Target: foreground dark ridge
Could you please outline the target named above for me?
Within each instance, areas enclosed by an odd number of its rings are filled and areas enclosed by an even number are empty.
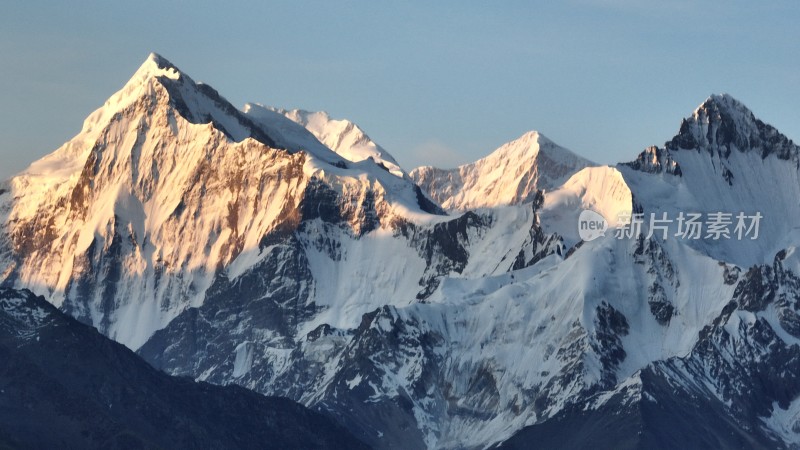
[[[157,448],[276,449],[299,448],[347,449],[367,447],[323,416],[287,399],[266,397],[236,386],[223,387],[195,382],[188,378],[174,378],[155,370],[126,348],[106,338],[93,329],[66,316],[44,300],[27,291],[0,289],[0,393],[0,448]]]

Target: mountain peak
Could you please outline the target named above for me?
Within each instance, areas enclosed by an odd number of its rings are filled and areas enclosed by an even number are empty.
[[[523,134],[519,139],[526,138],[534,139],[538,140],[540,138],[545,138],[546,140],[546,137],[536,130],[529,130],[529,131]]]
[[[138,83],[145,79],[153,77],[165,77],[177,80],[182,76],[182,72],[172,63],[161,55],[153,52],[149,54],[146,59],[137,70],[129,83]]]
[[[719,94],[711,94],[703,103],[698,109],[705,105],[714,104],[721,107],[743,109],[749,111],[744,104],[729,94],[727,93],[723,93]]]
[[[523,134],[518,138],[503,145],[487,156],[476,162],[475,164],[486,164],[490,161],[495,160],[505,160],[512,164],[533,165],[544,157],[559,162],[570,162],[566,165],[572,166],[574,162],[578,162],[581,167],[593,165],[593,163],[580,157],[572,152],[558,145],[544,135],[534,129]],[[547,186],[548,189],[554,186]]]
[[[161,55],[152,51],[148,56],[148,57],[145,63],[153,63],[158,67],[162,69],[170,69],[179,70],[173,64]]]
[[[773,127],[757,118],[745,105],[728,94],[714,94],[707,99],[687,118],[683,119],[678,134],[664,146],[669,150],[692,149],[703,149],[713,154],[715,153],[727,158],[734,149],[742,152],[753,151],[759,152],[763,158],[775,153],[780,159],[795,159],[800,153],[800,149],[789,139]]]
[[[249,137],[271,147],[277,147],[273,139],[209,85],[197,82],[180,70],[171,62],[157,53],[151,53],[125,85],[85,120],[82,134],[93,135],[97,131],[103,130],[122,112],[137,104],[143,99],[149,105],[129,114],[140,113],[146,115],[154,114],[161,108],[171,108],[190,123],[197,124],[210,124],[233,141],[239,142]]]
[[[537,131],[532,130],[501,146],[485,157],[473,163],[462,165],[455,169],[445,170],[428,167],[418,167],[410,173],[411,178],[425,190],[446,209],[460,211],[483,207],[524,203],[536,197],[539,190],[550,190],[559,186],[571,176],[583,168],[595,164],[556,144]]]
[[[708,123],[723,122],[729,122],[729,125],[740,128],[752,127],[755,123],[756,119],[753,113],[744,104],[728,94],[724,93],[722,94],[713,94],[702,103],[693,113],[692,118],[697,121]]]
[[[542,144],[552,144],[552,142],[536,130],[532,130],[525,133],[516,139],[502,146],[485,158],[491,158],[496,156],[501,157],[515,157],[522,158],[532,150],[534,153],[529,156],[534,156],[538,152]]]
[[[179,82],[185,81],[194,86],[193,81],[182,73],[175,65],[157,53],[150,53],[144,61],[120,90],[107,99],[103,106],[92,113],[84,122],[82,133],[86,134],[105,127],[115,115],[146,95],[152,94],[154,88],[158,83],[167,88],[165,82],[172,80]]]
[[[355,123],[345,119],[334,119],[325,111],[316,112],[299,109],[288,110],[282,108],[262,107],[270,110],[285,117],[306,129],[311,133],[323,144],[345,159],[355,162],[371,159],[390,173],[401,178],[405,177],[406,173],[391,154],[375,142]]]

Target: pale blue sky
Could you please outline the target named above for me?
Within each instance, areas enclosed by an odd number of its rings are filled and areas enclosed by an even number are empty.
[[[209,83],[238,107],[249,101],[284,107],[328,111],[332,116],[355,121],[408,168],[428,162],[449,167],[473,160],[533,128],[573,151],[604,164],[631,159],[647,145],[660,145],[677,131],[681,119],[712,93],[728,92],[794,140],[800,140],[800,11],[799,1],[665,1],[625,0],[392,2],[358,1],[273,2],[105,1],[47,2],[5,0],[0,15],[0,179],[12,175],[78,133],[84,118],[127,81],[151,50],[160,53],[198,81]]]

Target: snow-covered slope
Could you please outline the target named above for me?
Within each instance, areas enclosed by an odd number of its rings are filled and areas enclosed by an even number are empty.
[[[312,153],[327,152],[331,150],[318,140],[316,136],[303,126],[289,119],[285,116],[277,112],[273,109],[256,104],[249,103],[244,106],[243,112],[252,120],[256,123],[274,139],[277,145],[292,151],[308,151]]]
[[[258,261],[271,236],[292,232],[302,216],[337,214],[353,233],[360,234],[404,220],[437,220],[437,209],[412,183],[389,174],[372,161],[349,162],[323,146],[291,141],[290,133],[272,138],[267,130],[231,106],[210,87],[195,82],[158,55],[151,55],[128,83],[87,119],[78,136],[10,181],[3,210],[6,226],[1,247],[5,284],[29,287],[80,319],[93,324],[113,338],[135,349],[187,307],[200,305],[221,267],[240,272]],[[316,195],[325,206],[301,210]],[[278,137],[288,150],[282,150],[276,142]]]
[[[353,135],[323,116],[278,111],[252,104],[238,112],[211,88],[195,82],[158,56],[152,56],[121,91],[90,117],[80,135],[0,188],[0,267],[3,285],[26,287],[43,294],[63,310],[132,348],[158,369],[218,384],[238,384],[264,394],[285,396],[332,415],[365,442],[378,448],[483,448],[520,434],[509,446],[552,426],[576,424],[578,443],[658,442],[681,447],[668,439],[648,440],[654,428],[614,428],[621,434],[581,441],[588,431],[624,421],[651,424],[654,416],[677,427],[688,446],[711,441],[766,447],[796,444],[796,414],[800,390],[798,301],[800,294],[794,227],[800,220],[797,147],[728,96],[713,96],[682,124],[678,135],[663,147],[649,147],[631,163],[599,168],[531,132],[475,164],[452,171],[420,169],[412,175],[454,214],[447,217],[377,146],[337,145]],[[686,240],[646,235],[616,240],[617,216],[634,214],[726,211],[764,214],[759,240]],[[591,242],[579,242],[576,217],[587,207],[610,219],[609,233]],[[707,407],[715,416],[707,421],[692,405]]]
[[[280,108],[265,107],[261,105],[248,104],[245,108],[245,114],[252,114],[258,117],[267,118],[266,110],[285,117],[307,129],[311,133],[322,143],[349,161],[358,162],[371,158],[391,173],[399,177],[405,177],[405,172],[387,151],[377,144],[357,125],[347,120],[332,119],[326,112],[311,112],[298,109],[288,110]]]
[[[584,168],[572,176],[561,186],[544,194],[544,205],[540,215],[543,225],[546,230],[559,233],[569,246],[577,244],[580,240],[578,233],[578,222],[581,212],[585,210],[592,210],[602,215],[609,222],[609,226],[616,227],[620,225],[619,218],[626,214],[630,215],[633,211],[633,195],[630,189],[619,170],[606,166]]]
[[[697,448],[797,448],[800,419],[796,413],[800,392],[800,339],[797,300],[800,293],[796,251],[794,247],[778,253],[772,263],[756,266],[725,283],[736,287],[728,299],[722,292],[704,294],[694,300],[702,307],[720,299],[727,302],[722,309],[704,319],[707,324],[697,333],[686,337],[695,342],[688,351],[652,362],[612,390],[595,397],[590,409],[578,401],[551,419],[528,427],[507,442],[502,448],[529,448],[533,445],[563,448],[649,448],[672,449]],[[637,342],[625,347],[628,352],[638,346]],[[649,342],[658,341],[658,334],[650,336]],[[695,307],[687,304],[689,312]]]
[[[777,252],[800,241],[800,229],[797,225],[800,211],[800,148],[772,127],[760,121],[739,102],[727,95],[716,95],[709,98],[682,122],[679,133],[661,149],[649,148],[633,162],[618,166],[645,215],[668,213],[668,217],[676,218],[680,212],[708,214],[718,212],[731,214],[731,232],[735,227],[737,214],[742,212],[748,215],[761,214],[758,239],[709,239],[687,240],[687,244],[718,259],[745,267],[770,261]],[[655,164],[641,164],[648,159]],[[677,232],[673,223],[672,233]]]
[[[223,383],[231,380],[264,393],[282,392],[340,415],[375,445],[438,448],[482,447],[505,439],[527,425],[544,423],[575,411],[621,411],[654,397],[667,404],[650,379],[655,376],[662,384],[677,383],[691,395],[699,395],[683,377],[659,367],[660,362],[690,360],[702,335],[717,326],[733,298],[764,296],[736,262],[721,260],[706,247],[672,239],[614,239],[615,217],[639,211],[645,199],[653,209],[670,206],[669,195],[651,190],[670,182],[678,183],[678,196],[693,189],[682,184],[677,165],[663,158],[659,170],[643,171],[628,165],[583,168],[553,190],[531,199],[542,225],[513,236],[530,225],[520,214],[524,206],[497,208],[446,221],[423,233],[436,235],[440,252],[453,247],[446,235],[456,236],[462,251],[447,252],[445,260],[428,259],[414,270],[412,254],[388,240],[372,246],[369,235],[341,245],[342,251],[292,257],[294,271],[324,281],[326,300],[337,299],[323,315],[297,319],[283,315],[280,323],[296,324],[266,341],[260,337],[275,329],[268,317],[257,314],[267,305],[241,301],[240,288],[219,287],[219,295],[196,311],[188,311],[143,346],[139,353],[163,370]],[[595,241],[576,245],[577,214],[586,207],[611,218],[612,233]],[[395,296],[426,270],[422,266],[452,268],[430,289],[416,295],[425,302],[403,302]],[[726,405],[725,378],[712,378],[720,390],[700,391],[708,405],[720,408],[724,423],[754,423]],[[254,271],[240,281],[241,285],[258,285],[271,292],[284,283],[280,277],[265,279]],[[759,426],[744,436],[756,442],[780,445],[772,428]],[[245,332],[231,336],[229,323],[204,319],[215,315],[246,320]],[[338,282],[351,272],[381,282],[380,286]],[[271,274],[294,249],[270,255],[276,260],[259,272]],[[513,242],[536,242],[538,248],[519,252],[512,266]],[[791,345],[782,326],[775,321],[776,345]],[[375,272],[367,249],[379,249],[382,271]],[[787,394],[760,393],[767,398],[795,398],[800,390],[788,386]],[[723,337],[705,342],[725,353]],[[729,429],[717,422],[709,425],[720,435],[727,435]],[[270,300],[279,304],[298,301],[273,295]],[[786,430],[785,417],[776,412],[774,421]],[[709,436],[690,427],[685,436]],[[216,357],[206,356],[194,349],[211,349]],[[369,300],[383,295],[383,308]],[[768,369],[761,367],[748,376],[757,377]],[[402,282],[409,270],[421,271]],[[774,355],[776,363],[786,364],[781,355]],[[403,261],[402,267],[392,265],[397,258]],[[328,233],[316,227],[314,235]],[[411,241],[421,242],[417,231]],[[364,311],[359,323],[352,319]]]
[[[418,167],[409,174],[430,196],[447,210],[462,211],[477,208],[524,203],[536,195],[537,190],[549,190],[558,187],[572,175],[584,167],[593,166],[593,163],[559,146],[537,132],[533,131],[525,134],[519,138],[502,146],[486,157],[476,162],[448,170],[431,167]]]

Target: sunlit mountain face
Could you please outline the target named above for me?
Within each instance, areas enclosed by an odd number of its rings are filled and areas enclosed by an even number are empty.
[[[800,443],[800,264],[796,250],[800,217],[800,148],[729,95],[712,95],[681,122],[674,138],[613,166],[595,164],[532,130],[471,164],[448,170],[425,166],[408,171],[357,125],[325,114],[250,103],[239,111],[210,86],[196,82],[163,57],[152,54],[124,87],[87,118],[80,134],[0,187],[0,307],[5,353],[24,344],[39,352],[62,345],[60,332],[75,327],[75,347],[103,341],[111,361],[122,356],[165,387],[153,390],[130,382],[125,388],[155,397],[177,382],[215,398],[244,395],[254,416],[280,407],[331,432],[319,441],[287,441],[287,445],[392,448],[793,448]],[[223,433],[233,433],[234,420],[203,416]],[[152,404],[144,415],[172,414],[170,400]],[[260,434],[246,435],[219,448],[248,447]],[[0,379],[0,391],[17,382],[8,370]],[[93,359],[85,364],[93,374],[109,363]],[[188,410],[179,411],[200,428],[209,426]],[[586,210],[599,225],[587,235]],[[288,397],[281,407],[258,402]],[[87,355],[78,351],[69,363],[79,365]],[[37,372],[47,372],[46,359],[37,358]],[[42,404],[58,401],[39,389]]]

